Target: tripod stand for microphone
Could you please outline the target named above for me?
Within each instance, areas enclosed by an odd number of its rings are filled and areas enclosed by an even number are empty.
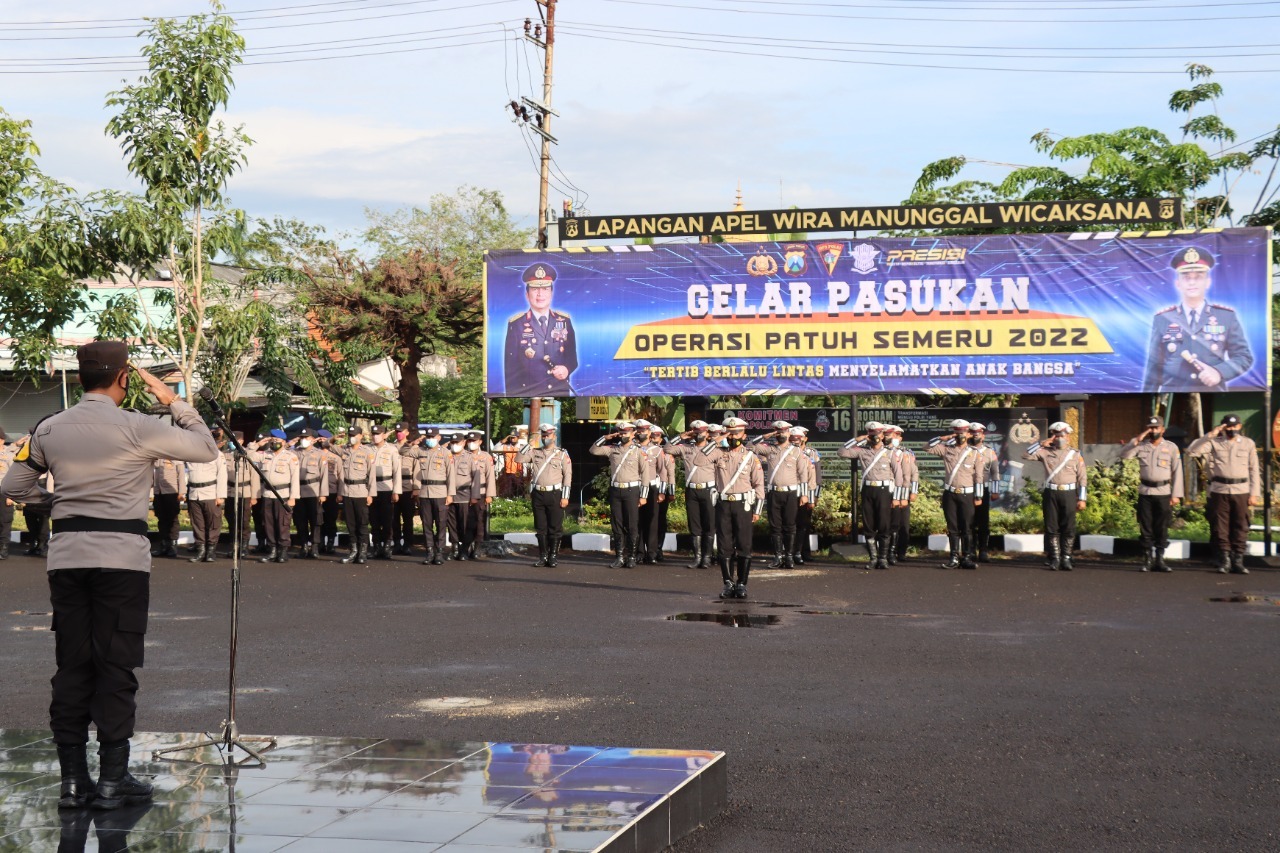
[[[228,709],[217,736],[205,731],[204,738],[153,751],[153,760],[177,753],[213,746],[219,749],[218,761],[198,762],[204,764],[248,763],[249,758],[236,762],[221,755],[223,747],[233,752],[237,746],[262,767],[266,763],[261,754],[275,747],[278,741],[272,737],[245,737],[240,735],[235,717],[236,699],[236,671],[238,638],[241,534],[246,514],[244,498],[240,492],[244,466],[250,466],[259,474],[262,483],[274,493],[277,498],[283,500],[278,490],[269,482],[261,468],[249,457],[242,443],[236,439],[211,393],[206,394],[207,388],[202,388],[201,395],[209,404],[212,416],[232,445],[235,462],[234,486],[238,504],[232,537],[231,600],[231,620],[229,650]],[[249,744],[261,745],[255,750]],[[164,760],[180,760],[172,757]]]

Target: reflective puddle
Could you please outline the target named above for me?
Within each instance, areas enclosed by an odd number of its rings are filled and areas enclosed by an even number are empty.
[[[729,627],[742,628],[762,628],[775,626],[781,623],[781,617],[775,615],[720,612],[718,613],[681,613],[666,617],[668,621],[689,622],[707,622]]]
[[[833,610],[798,610],[797,613],[808,615],[833,616],[856,616],[886,618],[918,618],[918,614],[889,613]]]

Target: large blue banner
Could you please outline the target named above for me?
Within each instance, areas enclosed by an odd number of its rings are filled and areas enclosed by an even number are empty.
[[[491,396],[909,393],[1095,393],[1257,390],[1270,382],[1270,230],[1257,228],[1131,236],[1100,233],[597,247],[564,250],[490,252],[486,262],[486,393]]]

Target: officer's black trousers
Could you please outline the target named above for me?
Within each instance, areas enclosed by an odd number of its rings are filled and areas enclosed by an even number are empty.
[[[901,559],[905,558],[910,534],[910,503],[905,506],[891,508],[890,529],[891,534],[897,533],[895,544],[897,557]]]
[[[296,500],[293,510],[293,523],[298,536],[298,545],[303,546],[310,544],[315,544],[316,535],[320,526],[322,515],[320,499],[316,497],[301,497]]]
[[[374,545],[390,541],[392,520],[394,508],[393,496],[391,491],[380,491],[375,494],[369,513],[370,526]]]
[[[321,535],[326,539],[332,540],[336,544],[338,534],[337,529],[337,521],[342,510],[342,506],[335,495],[331,494],[322,506],[322,514]]]
[[[1150,547],[1157,546],[1163,551],[1168,545],[1168,532],[1172,516],[1170,495],[1138,495],[1137,515],[1140,531],[1140,541],[1145,554]]]
[[[489,507],[483,496],[468,508],[465,531],[464,548],[479,547],[487,536]]]
[[[973,524],[975,507],[973,493],[963,493],[944,490],[942,494],[941,503],[946,523],[948,536],[958,538],[967,537]]]
[[[253,528],[257,538],[257,542],[259,546],[265,545],[267,541],[265,514],[265,506],[263,500],[258,500],[251,508],[250,512],[253,522]]]
[[[216,499],[188,501],[187,507],[195,542],[200,545],[216,546],[220,537],[222,522],[223,508],[217,505]]]
[[[794,491],[785,491],[777,489],[770,489],[767,495],[768,519],[772,535],[786,537],[795,533],[797,524],[798,506],[798,493]]]
[[[558,490],[550,491],[542,491],[534,490],[531,494],[531,499],[535,528],[536,532],[541,536],[562,536],[564,510],[561,506],[562,491]]]
[[[652,557],[661,553],[666,530],[666,517],[668,506],[666,500],[658,502],[659,492],[651,488],[649,499],[644,507],[638,507],[638,522],[640,534],[640,551]]]
[[[1046,537],[1058,535],[1062,553],[1069,553],[1074,547],[1078,494],[1078,490],[1056,490],[1047,488],[1043,491],[1042,502]]]
[[[889,487],[863,485],[861,492],[861,506],[864,535],[869,542],[873,539],[887,541],[889,531],[893,489]]]
[[[369,534],[369,507],[366,497],[344,497],[345,519],[350,537],[350,548],[354,552],[358,545],[367,545]]]
[[[395,543],[402,543],[407,547],[412,547],[414,532],[414,523],[418,513],[417,500],[408,492],[403,492],[394,506],[391,525],[392,539]]]
[[[419,511],[423,526],[424,546],[429,550],[437,551],[441,549],[443,536],[448,524],[445,498],[431,498],[423,496],[417,499]]]
[[[15,514],[13,505],[8,505],[4,498],[0,496],[0,546],[8,547],[10,543],[10,539],[12,531],[12,524]]]
[[[267,544],[276,547],[288,548],[291,544],[291,533],[292,511],[286,502],[272,496],[261,499],[258,504],[264,508],[264,523],[266,540]]]
[[[28,531],[29,548],[46,549],[50,534],[50,513],[24,507],[23,515]]]
[[[157,528],[160,538],[177,542],[179,534],[179,511],[180,505],[179,496],[175,493],[157,493],[154,497],[154,509],[157,519]]]
[[[971,527],[975,549],[979,548],[989,540],[990,530],[990,494],[984,491],[981,504],[974,506],[973,522]]]
[[[807,560],[811,555],[810,539],[814,506],[811,498],[809,503],[797,507],[796,526],[796,545],[803,558]]]
[[[1224,494],[1211,492],[1208,497],[1206,511],[1211,520],[1211,527],[1214,534],[1214,543],[1220,553],[1242,553],[1246,552],[1251,516],[1251,509],[1248,504],[1249,494]]]
[[[716,531],[715,509],[711,500],[712,488],[685,489],[687,519],[690,535],[696,538],[702,536],[714,536]]]
[[[149,572],[92,568],[59,569],[48,572],[53,618],[57,670],[51,682],[50,724],[56,744],[87,744],[89,722],[95,723],[100,743],[128,739],[134,734],[137,682],[133,670],[143,665],[149,601]]]
[[[752,552],[753,515],[752,510],[748,509],[745,501],[729,501],[722,498],[717,504],[717,532],[721,557],[731,559],[735,556],[749,558]]]
[[[245,511],[249,509],[250,498],[244,498],[229,496],[224,503],[224,513],[233,544],[236,532],[237,518],[240,518],[240,546],[242,552],[246,549],[251,531],[251,514]]]
[[[618,543],[618,550],[623,550],[634,542],[638,548],[639,530],[639,502],[641,490],[640,486],[621,488],[611,486],[609,492],[612,526],[615,539]]]
[[[448,507],[447,527],[451,548],[461,548],[465,547],[464,537],[468,528],[468,520],[470,512],[470,489],[460,490],[453,496],[453,501]]]

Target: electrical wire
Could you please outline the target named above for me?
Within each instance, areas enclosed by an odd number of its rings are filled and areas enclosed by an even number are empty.
[[[245,21],[268,20],[339,14],[440,3],[445,0],[401,0],[366,3],[355,0],[342,0],[336,3],[305,4],[235,12],[229,10],[224,13],[238,23]],[[209,16],[208,12],[183,15],[163,15],[147,17],[56,22],[52,21],[36,22],[0,22],[0,26],[33,32],[44,31],[64,32],[77,30],[112,29],[128,29],[147,25],[156,20],[186,20],[191,18]],[[351,8],[337,9],[318,9],[313,7],[343,5]],[[250,17],[260,12],[284,12],[284,14],[266,14],[256,17]]]

